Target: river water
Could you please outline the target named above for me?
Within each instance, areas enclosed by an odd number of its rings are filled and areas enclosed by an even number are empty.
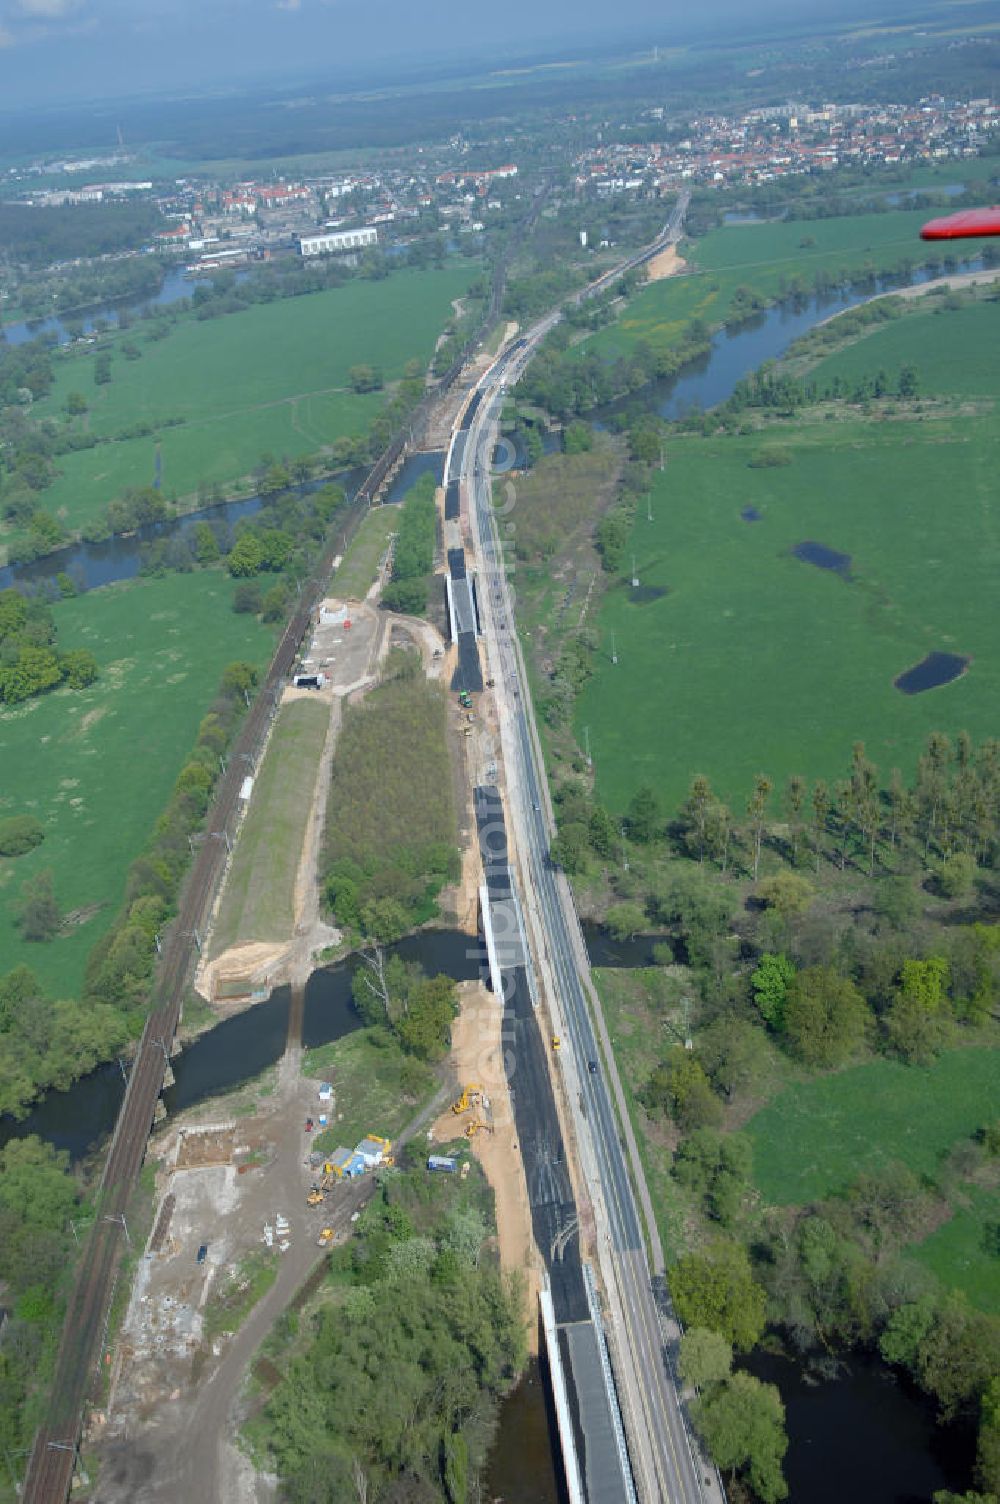
[[[168,1114],[183,1111],[252,1079],[278,1060],[285,1048],[291,990],[286,986],[277,988],[266,1001],[251,1006],[207,1030],[171,1060],[175,1083],[163,1093]],[[126,1062],[114,1061],[100,1066],[64,1091],[50,1091],[23,1120],[0,1116],[0,1149],[11,1139],[34,1134],[69,1154],[74,1162],[82,1163],[103,1146],[113,1127],[124,1094]],[[308,1049],[341,1037],[361,1025],[351,1000],[351,979],[358,963],[355,956],[313,972],[305,989],[302,1042]],[[458,982],[479,976],[479,953],[476,941],[462,931],[428,929],[408,937],[387,950],[407,961],[418,961],[430,975],[445,973]]]
[[[812,1385],[800,1364],[755,1356],[752,1370],[778,1384],[788,1407],[791,1500],[819,1504],[851,1498],[852,1504],[905,1504],[929,1498],[935,1488],[965,1486],[970,1461],[948,1449],[926,1407],[894,1381],[881,1364],[854,1362],[818,1388]],[[780,357],[791,343],[823,319],[867,300],[871,289],[776,305],[737,329],[718,332],[708,355],[637,397],[669,419],[726,401],[738,381],[768,360]],[[289,997],[281,988],[267,1001],[214,1027],[174,1060],[175,1085],[164,1095],[169,1111],[192,1106],[253,1077],[279,1058],[285,1043]],[[489,1495],[510,1504],[560,1504],[545,1389],[534,1366],[503,1407],[497,1442],[488,1472]],[[82,1161],[100,1147],[112,1127],[124,1089],[122,1069],[115,1062],[99,1068],[64,1093],[51,1092],[25,1120],[0,1119],[0,1143],[33,1131]],[[0,588],[17,580],[36,582],[65,570],[86,589],[135,576],[139,569],[141,537],[78,545],[17,571],[0,571]],[[341,1036],[359,1024],[350,1002],[350,962],[314,973],[305,998],[304,1044],[313,1045]],[[400,945],[402,952],[458,979],[478,974],[467,936],[427,930]],[[586,937],[594,965],[649,965],[654,936],[620,944],[592,929]],[[152,538],[214,519],[231,523],[260,509],[259,497],[199,512],[149,532]],[[398,500],[423,469],[441,467],[441,456],[414,456],[396,480],[389,500]],[[158,301],[190,295],[190,284],[174,275],[169,291],[165,282]]]
[[[137,577],[141,571],[143,551],[152,541],[189,536],[201,521],[232,527],[242,518],[253,516],[266,504],[263,498],[255,495],[204,508],[178,518],[143,527],[127,535],[116,535],[98,542],[81,541],[50,553],[28,564],[0,567],[0,590],[18,584],[33,588],[55,580],[60,573],[67,573],[80,593]],[[385,499],[388,504],[398,503],[423,473],[430,472],[440,481],[445,456],[443,451],[427,451],[409,455],[389,487]],[[361,467],[339,473],[333,478],[350,496],[356,493],[369,471]],[[327,482],[310,483],[314,488]]]
[[[678,374],[641,391],[632,399],[653,407],[663,418],[677,420],[697,410],[706,410],[728,400],[738,382],[757,370],[765,361],[779,359],[795,341],[827,318],[868,301],[874,292],[892,292],[906,285],[920,285],[941,274],[940,269],[915,271],[909,284],[884,278],[864,289],[846,289],[830,294],[790,300],[775,305],[734,328],[723,328],[713,337],[710,352],[684,367]],[[973,271],[983,269],[980,257],[958,262],[959,271]]]
[[[671,420],[727,401],[738,382],[767,360],[780,358],[795,340],[826,318],[866,301],[871,296],[872,288],[780,303],[734,329],[723,329],[714,336],[710,351],[665,381],[654,383],[633,397],[611,406],[597,415],[599,424],[608,420],[616,410],[639,402]],[[140,570],[142,548],[151,541],[189,533],[202,520],[230,525],[261,510],[262,498],[255,496],[206,508],[123,537],[118,536],[96,543],[79,542],[25,565],[0,567],[0,589],[19,583],[33,586],[67,573],[81,591],[136,577]],[[429,468],[440,481],[444,456],[437,452],[409,456],[386,497],[391,502],[400,501],[408,488]],[[350,496],[359,487],[366,473],[361,469],[345,472],[338,477]],[[959,263],[964,271],[981,269],[981,259]],[[914,274],[913,283],[927,281],[933,273],[921,271]],[[900,284],[878,283],[878,290],[887,291]],[[557,442],[547,435],[546,449]]]
[[[72,322],[81,322],[85,333],[93,332],[99,320],[111,325],[117,325],[122,310],[134,317],[141,316],[143,310],[148,307],[169,305],[192,297],[197,282],[185,275],[183,267],[176,267],[167,272],[158,291],[150,296],[134,301],[123,300],[117,304],[93,306],[78,314],[68,313],[64,316]],[[20,345],[42,336],[53,338],[60,344],[68,343],[71,337],[63,318],[54,315],[45,318],[14,322],[2,325],[3,336],[10,345]]]

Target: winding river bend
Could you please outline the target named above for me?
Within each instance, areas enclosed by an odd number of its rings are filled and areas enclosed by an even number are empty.
[[[752,1369],[780,1386],[788,1402],[788,1471],[794,1500],[851,1499],[852,1504],[915,1504],[942,1487],[966,1487],[972,1459],[967,1439],[941,1436],[930,1409],[880,1365],[853,1360],[817,1386],[798,1363],[762,1358]],[[766,360],[779,358],[796,339],[830,316],[868,300],[872,288],[777,305],[737,329],[719,331],[708,354],[675,376],[640,395],[664,417],[673,418],[726,401],[739,381]],[[288,989],[278,989],[268,1001],[213,1027],[174,1059],[175,1084],[166,1095],[168,1110],[180,1111],[228,1090],[277,1061],[285,1045],[289,1006]],[[493,1492],[509,1504],[561,1504],[561,1488],[554,1465],[544,1387],[533,1367],[502,1409],[497,1447],[487,1476]],[[0,1119],[0,1147],[12,1138],[34,1132],[81,1162],[98,1152],[113,1126],[124,1090],[123,1069],[114,1061],[99,1068],[64,1092],[50,1092],[24,1120]],[[0,588],[13,583],[37,584],[65,570],[86,590],[133,577],[139,573],[141,544],[212,518],[231,523],[260,509],[259,497],[192,514],[135,537],[74,546],[17,570],[0,570]],[[350,962],[314,972],[305,997],[304,1043],[310,1046],[339,1037],[360,1025],[350,1001]],[[479,973],[466,934],[427,930],[399,945],[406,957],[461,980]],[[594,965],[650,965],[651,941],[642,940],[619,946],[594,931],[587,935]],[[424,468],[440,468],[441,455],[413,456],[398,478],[388,499],[397,501]],[[892,291],[898,284],[878,284],[877,291]],[[976,269],[981,263],[965,262],[962,270]]]

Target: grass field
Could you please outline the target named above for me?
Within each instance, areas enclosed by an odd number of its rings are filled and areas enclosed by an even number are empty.
[[[79,991],[87,953],[109,925],[122,898],[127,865],[137,855],[167,799],[227,663],[238,658],[262,664],[271,652],[272,634],[250,615],[232,613],[233,582],[220,573],[198,573],[137,582],[128,587],[103,590],[53,606],[61,648],[88,647],[100,662],[101,677],[85,691],[61,690],[0,713],[0,815],[32,813],[45,823],[47,835],[40,847],[25,857],[0,862],[0,975],[20,963],[33,968],[52,995],[73,996]],[[13,905],[24,879],[47,867],[54,871],[56,895],[63,913],[79,910],[81,922],[49,944],[23,943],[13,925]]]
[[[1000,1272],[997,1255],[988,1240],[992,1235],[989,1230],[1000,1226],[1000,1189],[969,1186],[961,1191],[962,1204],[958,1205],[952,1217],[920,1244],[910,1249],[909,1253],[938,1277],[946,1287],[962,1289],[978,1309],[1000,1314]]]
[[[946,308],[940,294],[929,294],[917,301],[912,311],[895,323],[871,326],[869,333],[835,354],[826,357],[810,369],[809,377],[824,385],[838,375],[850,384],[883,368],[893,380],[903,365],[911,363],[917,368],[921,396],[996,397],[1000,391],[995,353],[1000,335],[1000,302],[978,301],[959,308]],[[1000,267],[995,274],[1000,282]]]
[[[391,680],[372,691],[359,705],[347,708],[335,753],[327,807],[326,854],[331,863],[346,859],[362,866],[370,862],[398,865],[402,853],[421,852],[430,845],[456,846],[457,828],[451,781],[448,775],[447,701],[441,686],[419,677]]]
[[[330,721],[330,706],[326,701],[295,700],[282,707],[272,730],[264,760],[257,775],[250,804],[238,839],[213,933],[210,952],[216,957],[229,947],[246,943],[290,940],[293,931],[295,882],[312,808],[312,792]]]
[[[765,1202],[776,1205],[808,1204],[844,1187],[860,1173],[899,1160],[919,1174],[936,1175],[942,1158],[959,1140],[967,1140],[983,1124],[995,1118],[1000,1089],[1000,1049],[977,1048],[948,1051],[929,1069],[881,1060],[789,1086],[752,1118],[745,1130],[754,1145],[754,1178]]]
[[[894,765],[909,774],[928,732],[968,730],[976,739],[995,735],[1000,672],[993,621],[1000,554],[1000,520],[995,513],[1000,433],[989,408],[979,414],[784,422],[762,436],[671,440],[666,471],[655,473],[651,523],[641,502],[626,559],[634,552],[641,585],[666,593],[637,604],[624,581],[606,593],[600,616],[604,652],[576,707],[576,731],[588,726],[600,793],[611,809],[622,810],[637,786],[649,781],[669,808],[677,807],[696,771],[705,773],[740,816],[754,775],[764,770],[778,787],[794,772],[811,779],[840,777],[859,738],[886,776]],[[919,367],[923,389],[939,393],[961,359],[963,391],[981,390],[995,364],[1000,305],[981,303],[972,313],[908,319],[884,331],[893,342],[883,361],[879,333],[837,359],[857,359],[871,372],[908,356]],[[930,693],[905,697],[892,686],[895,677],[934,649],[973,656],[967,675]],[[790,549],[808,539],[852,556],[850,580],[791,557]],[[785,447],[792,463],[779,468],[752,468],[749,463],[764,445]],[[747,505],[762,514],[757,523],[740,520]],[[613,630],[619,662],[609,662]]]
[[[593,976],[614,1048],[615,1057],[652,1200],[658,1229],[669,1262],[686,1250],[684,1226],[687,1212],[686,1194],[670,1176],[673,1155],[668,1136],[658,1131],[637,1098],[659,1060],[661,1043],[665,1049],[671,1038],[664,1024],[665,1014],[679,1015],[680,982],[657,968],[638,970],[594,969]]]
[[[371,508],[363,519],[350,543],[340,566],[331,579],[330,590],[337,598],[346,600],[363,599],[374,581],[378,564],[386,549],[390,535],[399,525],[399,508],[386,506]]]
[[[159,430],[164,495],[184,496],[214,482],[225,483],[247,475],[265,450],[286,458],[320,449],[341,435],[362,432],[383,403],[384,394],[356,395],[348,387],[349,368],[361,362],[379,366],[387,383],[401,377],[410,358],[425,364],[450,313],[452,300],[464,292],[476,269],[465,261],[436,270],[403,271],[381,282],[355,280],[340,288],[261,305],[213,320],[186,318],[163,339],[151,342],[142,323],[107,339],[113,354],[111,383],[95,387],[93,352],[70,350],[56,362],[56,379],[51,394],[36,405],[35,414],[63,421],[67,394],[81,392],[92,408],[84,421],[94,433],[109,436],[141,421],[159,425],[170,418],[182,418],[182,425]],[[152,437],[105,445],[59,458],[60,477],[43,495],[43,505],[74,531],[97,517],[109,500],[129,486],[152,485],[157,441]],[[139,360],[125,360],[119,348],[130,340],[144,352]]]
[[[856,215],[815,221],[789,221],[728,225],[710,232],[686,251],[688,274],[648,285],[631,299],[617,322],[580,344],[580,351],[597,350],[610,357],[629,352],[636,342],[645,341],[657,349],[674,345],[691,319],[698,316],[710,324],[724,323],[730,312],[734,291],[744,285],[768,300],[774,300],[791,280],[801,277],[809,288],[819,270],[834,276],[858,272],[870,265],[878,271],[891,269],[907,258],[919,265],[930,254],[917,233],[928,217],[926,211],[903,210],[881,214]]]
[[[393,1139],[431,1097],[437,1080],[429,1066],[404,1054],[396,1039],[385,1030],[363,1029],[307,1052],[303,1069],[313,1078],[328,1075],[335,1085],[338,1122],[317,1137],[315,1147],[328,1152],[341,1145],[351,1148],[369,1132]]]

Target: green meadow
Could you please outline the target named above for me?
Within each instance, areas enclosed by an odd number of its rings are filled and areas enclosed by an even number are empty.
[[[647,285],[629,300],[618,321],[578,346],[583,352],[596,350],[611,358],[626,353],[639,341],[663,349],[675,343],[692,317],[713,325],[728,319],[737,287],[747,287],[769,303],[798,279],[809,291],[818,272],[839,279],[869,267],[877,272],[891,270],[907,259],[917,265],[936,253],[919,240],[919,228],[929,217],[927,210],[905,210],[818,220],[799,220],[725,225],[685,249],[687,273]]]
[[[666,471],[654,473],[651,523],[641,500],[626,554],[626,573],[633,553],[645,600],[639,604],[626,580],[616,581],[602,601],[597,669],[576,705],[577,736],[588,726],[599,792],[611,810],[621,810],[639,784],[652,783],[669,809],[682,801],[694,773],[704,772],[740,816],[755,774],[764,771],[778,788],[791,773],[829,780],[842,775],[858,738],[886,777],[894,765],[909,775],[929,731],[995,736],[1000,677],[994,620],[1000,546],[996,477],[1000,471],[1000,434],[990,404],[981,397],[969,411],[954,403],[890,416],[805,417],[775,424],[763,433],[723,437],[678,436],[669,443]],[[953,381],[963,393],[987,390],[1000,332],[1000,305],[985,302],[961,314],[914,316],[871,335],[859,345],[817,368],[817,381],[853,360],[869,373],[910,361],[918,367],[922,390],[940,394]],[[895,677],[936,649],[972,657],[964,677],[925,694],[905,696],[893,687]],[[850,578],[799,561],[790,550],[808,540],[850,556]],[[771,469],[751,465],[764,447],[783,449],[791,462]],[[760,521],[741,520],[746,507],[756,508]],[[612,632],[619,662],[611,664]]]
[[[883,1059],[787,1086],[753,1117],[744,1129],[753,1146],[754,1180],[764,1203],[781,1206],[804,1205],[840,1192],[861,1175],[900,1161],[930,1184],[938,1181],[950,1150],[972,1141],[979,1129],[995,1119],[1000,1092],[1000,1049],[983,1047],[947,1051],[929,1068]],[[964,1182],[949,1189],[950,1215],[927,1238],[907,1247],[907,1255],[935,1275],[945,1288],[961,1289],[979,1309],[1000,1313],[1000,1288],[995,1241],[1000,1223],[1000,1193],[994,1183]]]
[[[766,1204],[799,1205],[819,1200],[844,1188],[860,1174],[900,1160],[917,1174],[935,1177],[947,1152],[995,1118],[1000,1086],[1000,1049],[966,1048],[946,1052],[930,1067],[920,1067],[882,1059],[786,1087],[752,1118],[744,1130],[753,1144],[754,1180]]]
[[[463,294],[475,270],[465,263],[437,270],[403,271],[381,282],[356,280],[338,288],[257,306],[208,321],[187,316],[162,339],[150,340],[151,329],[141,322],[106,341],[112,352],[112,380],[105,386],[94,385],[95,352],[73,349],[57,362],[53,392],[34,408],[38,417],[52,416],[64,424],[66,398],[79,391],[91,406],[88,414],[73,421],[104,437],[142,423],[152,424],[155,433],[59,457],[59,478],[42,494],[43,505],[74,531],[93,521],[124,488],[151,485],[159,447],[164,495],[180,497],[246,476],[265,451],[288,458],[317,451],[342,436],[361,433],[381,408],[385,394],[358,395],[349,389],[349,370],[360,363],[379,367],[387,383],[400,378],[409,359],[425,365],[450,314],[452,301]],[[128,361],[120,351],[127,342],[139,347],[142,357]]]
[[[99,591],[53,606],[61,648],[89,647],[100,664],[100,678],[84,691],[61,690],[0,712],[0,815],[33,814],[45,824],[46,838],[31,854],[0,861],[0,975],[21,963],[30,967],[53,996],[73,996],[79,991],[88,952],[106,930],[123,898],[127,866],[138,854],[170,792],[227,663],[239,658],[261,665],[270,657],[273,634],[252,616],[231,611],[234,582],[218,571],[170,576]],[[47,868],[53,871],[57,901],[64,915],[71,916],[62,935],[47,944],[22,942],[14,923],[14,906],[23,880]]]
[[[211,953],[214,958],[230,947],[255,942],[291,940],[295,917],[295,886],[312,808],[312,794],[331,718],[330,702],[298,699],[282,706],[272,729],[265,754],[239,835],[211,939]]]
[[[1000,1286],[996,1240],[1000,1233],[1000,1189],[969,1186],[962,1189],[961,1199],[951,1218],[921,1243],[910,1249],[911,1254],[938,1277],[945,1286],[961,1288],[977,1308],[1000,1315]]]
[[[1000,390],[996,354],[1000,340],[1000,302],[978,301],[959,307],[947,307],[947,294],[934,292],[921,297],[903,317],[894,323],[872,326],[853,343],[823,359],[809,370],[809,378],[824,387],[838,375],[850,386],[882,368],[893,382],[904,365],[912,364],[917,372],[919,396],[974,397],[995,398]],[[1000,283],[1000,266],[995,275]]]

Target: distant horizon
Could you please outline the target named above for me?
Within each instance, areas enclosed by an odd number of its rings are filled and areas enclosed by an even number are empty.
[[[15,112],[40,116],[119,103],[214,99],[263,90],[350,90],[412,79],[423,70],[433,79],[468,66],[479,75],[558,60],[592,60],[601,47],[620,54],[647,48],[701,45],[723,49],[769,35],[778,27],[790,38],[817,28],[826,33],[863,18],[874,25],[864,0],[842,0],[833,15],[826,0],[777,0],[749,21],[739,0],[706,0],[696,11],[674,0],[628,0],[612,16],[597,7],[581,8],[571,0],[549,0],[545,6],[512,0],[503,15],[479,15],[470,34],[468,13],[453,0],[440,0],[418,14],[399,0],[363,8],[349,0],[146,0],[139,15],[122,0],[0,0],[0,117]],[[878,19],[942,15],[942,4],[883,0]],[[981,6],[948,7],[949,16],[966,9],[979,16]]]

